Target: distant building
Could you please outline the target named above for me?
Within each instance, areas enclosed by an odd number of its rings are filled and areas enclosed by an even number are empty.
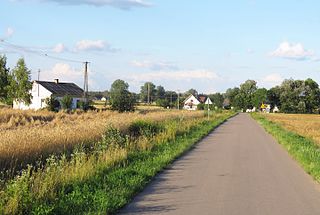
[[[188,110],[197,110],[197,105],[201,103],[200,102],[194,95],[190,94],[184,101],[184,104],[183,109]]]
[[[46,99],[52,96],[54,96],[58,101],[60,100],[65,96],[70,96],[73,98],[72,103],[72,109],[78,108],[80,100],[81,101],[83,101],[83,95],[84,91],[80,87],[73,83],[60,83],[58,79],[55,79],[54,82],[44,81],[33,81],[33,84],[31,92],[32,96],[30,105],[26,105],[24,102],[14,101],[13,104],[13,108],[16,109],[21,109],[23,110],[32,109],[36,110],[44,108],[47,106],[46,101]]]
[[[198,95],[197,99],[194,95],[190,94],[184,101],[184,104],[183,109],[188,110],[197,110],[198,105],[201,104],[207,104],[211,105],[212,103],[212,102],[208,96],[204,95]]]

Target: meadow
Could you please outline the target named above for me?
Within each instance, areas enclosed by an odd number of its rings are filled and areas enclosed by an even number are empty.
[[[305,137],[310,138],[319,144],[320,144],[320,115],[310,114],[266,114],[265,117],[269,120],[276,123],[281,125],[282,126],[286,129],[297,133],[298,134]]]
[[[0,214],[106,214],[113,213],[124,205],[151,180],[154,175],[184,152],[215,127],[234,114],[233,112],[214,113],[209,121],[203,112],[166,111],[142,111],[133,113],[93,112],[84,113],[76,112],[71,114],[63,113],[37,112],[22,112],[10,110],[1,110],[1,132],[12,134],[5,136],[7,143],[2,145],[3,152],[22,160],[26,156],[28,165],[18,174],[8,179],[2,178],[0,185]],[[10,144],[14,145],[19,150],[10,152]],[[37,165],[33,165],[29,162],[40,158]],[[83,145],[85,141],[90,141],[90,145]],[[67,154],[65,147],[71,148]],[[39,137],[34,138],[28,132]],[[21,136],[15,139],[14,134]],[[43,154],[49,155],[44,159]],[[12,139],[20,142],[16,144]]]

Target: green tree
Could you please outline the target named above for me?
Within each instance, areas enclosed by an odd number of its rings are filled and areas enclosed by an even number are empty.
[[[267,92],[267,99],[271,106],[271,108],[274,108],[276,105],[279,109],[281,106],[280,98],[281,90],[280,86],[274,86],[276,87],[270,88]]]
[[[267,94],[268,90],[264,88],[260,88],[256,90],[253,95],[253,101],[252,99],[253,106],[259,109],[262,103],[267,103]]]
[[[51,96],[47,98],[46,101],[45,100],[47,106],[46,107],[47,110],[51,111],[55,111],[59,109],[60,105],[59,101],[53,96]]]
[[[227,100],[229,104],[229,106],[233,106],[234,107],[239,108],[239,103],[236,99],[236,98],[240,92],[240,89],[237,87],[233,88],[231,88],[227,89],[227,90],[225,94],[225,100]]]
[[[72,108],[72,104],[73,98],[71,96],[67,95],[62,98],[60,104],[61,102],[61,105],[62,109],[67,110]]]
[[[164,87],[160,85],[156,87],[156,90],[155,95],[156,99],[165,99],[165,94],[166,92]]]
[[[209,95],[209,99],[210,98],[212,102],[214,107],[222,108],[223,107],[224,97],[221,93],[217,93]]]
[[[30,82],[31,76],[31,72],[26,66],[25,62],[23,58],[19,59],[15,67],[12,71],[12,77],[10,81],[9,94],[11,98],[16,100],[20,102],[25,102],[28,106],[31,102],[32,94],[31,96],[32,83]]]
[[[129,84],[124,81],[119,79],[115,81],[114,81],[111,87],[110,92],[110,99],[111,109],[119,112],[134,111],[135,105],[135,98],[133,94],[129,92],[128,87],[129,89]]]
[[[147,103],[148,101],[148,93],[149,95],[149,101],[151,104],[154,100],[156,93],[156,86],[151,82],[146,82],[142,87],[141,85],[140,96],[141,101]]]
[[[309,78],[310,79],[306,79],[304,83],[305,88],[304,93],[305,111],[308,113],[312,113],[316,112],[317,109],[320,108],[320,92],[319,85],[313,80]]]
[[[256,81],[252,80],[248,80],[244,82],[246,83],[241,84],[240,87],[240,94],[238,95],[238,99],[240,102],[240,108],[245,109],[254,107],[253,106],[253,98],[255,91],[256,93],[257,88]]]
[[[9,67],[8,69],[6,65],[7,61],[7,60],[6,56],[2,55],[4,56],[0,56],[0,102],[9,103],[9,96],[8,92],[10,88],[10,72]]]
[[[184,93],[187,97],[188,96],[191,94],[195,96],[196,98],[198,95],[198,93],[196,89],[190,88],[192,89],[190,89]]]

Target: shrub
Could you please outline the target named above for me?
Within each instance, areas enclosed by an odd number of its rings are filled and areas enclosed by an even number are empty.
[[[164,128],[158,123],[147,121],[139,120],[134,122],[128,127],[129,135],[132,137],[137,137],[142,136],[151,137],[161,132]]]
[[[71,96],[67,95],[65,96],[61,99],[61,103],[62,109],[71,109],[72,103],[73,98]]]

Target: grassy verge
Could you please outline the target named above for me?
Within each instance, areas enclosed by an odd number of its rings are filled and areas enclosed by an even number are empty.
[[[146,121],[134,121],[125,132],[110,127],[104,136],[102,141],[96,144],[89,154],[80,149],[74,152],[70,161],[63,158],[50,158],[43,169],[37,170],[31,167],[22,173],[22,175],[7,183],[0,193],[0,214],[112,214],[129,202],[157,173],[178,157],[217,126],[233,115],[232,113],[218,114],[209,121],[205,118],[187,119],[175,119],[161,123]]]
[[[309,174],[318,182],[320,182],[320,150],[319,145],[314,142],[314,141],[310,139],[293,132],[285,129],[280,125],[268,120],[261,114],[254,113],[250,115],[263,126],[267,132],[271,134],[279,143],[285,147],[291,156],[301,164],[305,171]]]

